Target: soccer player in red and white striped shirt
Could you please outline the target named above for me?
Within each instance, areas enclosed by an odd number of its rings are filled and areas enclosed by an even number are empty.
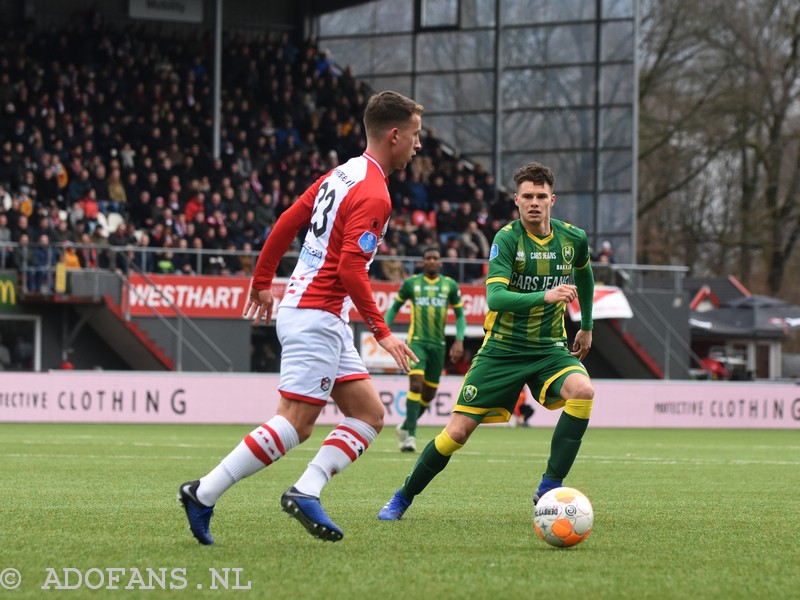
[[[277,312],[277,333],[282,346],[279,408],[276,415],[247,435],[243,441],[206,476],[180,486],[179,497],[185,508],[192,533],[201,544],[214,543],[208,528],[216,501],[231,485],[273,463],[307,438],[330,396],[345,418],[325,439],[321,448],[299,480],[280,498],[283,509],[302,523],[313,536],[334,542],[344,537],[341,530],[326,514],[319,501],[322,488],[338,473],[355,461],[372,443],[383,426],[384,407],[355,346],[347,315],[354,304],[382,347],[392,355],[400,367],[409,372],[409,359],[418,360],[407,345],[391,333],[373,299],[367,271],[385,231],[392,208],[387,186],[388,174],[405,167],[420,148],[422,106],[397,92],[382,92],[369,99],[364,118],[368,146],[364,154],[336,167],[313,184],[278,220],[259,256],[244,313],[245,318],[269,324],[273,310],[272,283],[278,263],[301,228],[308,228],[298,262]]]

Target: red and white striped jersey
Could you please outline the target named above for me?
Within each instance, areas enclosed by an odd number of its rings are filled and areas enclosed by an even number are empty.
[[[387,186],[386,175],[375,159],[365,153],[336,168],[315,182],[278,221],[269,236],[259,258],[253,282],[255,290],[270,287],[279,260],[300,228],[309,227],[298,261],[280,306],[326,310],[348,322],[353,302],[378,340],[390,334],[372,296],[367,270],[386,231],[392,208]]]

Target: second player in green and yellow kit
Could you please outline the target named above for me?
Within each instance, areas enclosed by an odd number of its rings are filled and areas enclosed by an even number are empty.
[[[454,362],[461,358],[466,324],[459,287],[456,281],[440,274],[441,260],[438,248],[428,248],[423,253],[423,272],[407,278],[402,284],[395,301],[386,313],[386,323],[392,325],[400,308],[409,300],[411,304],[411,316],[407,342],[420,361],[411,364],[408,395],[406,405],[407,412],[405,421],[397,428],[401,451],[416,451],[416,423],[435,396],[445,364],[445,353],[446,343],[445,328],[449,306],[453,308],[456,318],[456,340],[451,348],[450,357]]]

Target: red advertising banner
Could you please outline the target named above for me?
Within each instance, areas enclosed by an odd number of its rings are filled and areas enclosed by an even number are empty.
[[[132,316],[152,317],[157,314],[167,317],[176,315],[173,304],[190,318],[241,318],[249,289],[250,279],[208,276],[194,276],[154,275],[149,277],[150,284],[141,275],[130,275],[127,299],[127,306]]]
[[[185,315],[194,318],[241,318],[249,290],[250,278],[209,276],[152,275],[149,279],[152,284],[139,275],[131,275],[127,300],[131,316],[151,317],[157,314],[167,317],[176,315],[169,303],[175,304]],[[630,318],[633,314],[622,291],[613,286],[596,286],[595,292],[594,318]],[[488,310],[484,285],[460,285],[467,324],[482,326]],[[400,284],[396,282],[372,281],[371,285],[374,298],[380,312],[385,314],[396,297]],[[278,279],[272,284],[276,307],[285,292],[287,279]],[[406,302],[394,323],[408,323],[410,319],[410,303]],[[580,312],[576,301],[569,307],[572,320],[580,319]],[[353,308],[349,318],[354,321],[362,321],[358,311]],[[454,314],[449,310],[448,322],[455,323]]]
[[[156,313],[166,317],[174,316],[175,312],[169,304],[172,303],[188,316],[194,318],[241,318],[249,290],[250,278],[203,276],[155,275],[149,277],[152,285],[139,275],[130,275],[130,289],[127,299],[131,316],[153,317]],[[484,286],[464,285],[461,288],[465,314],[469,324],[482,325],[487,311]],[[380,311],[385,314],[396,296],[401,284],[394,282],[377,282],[372,282],[373,296]],[[273,285],[276,307],[285,292],[287,279],[277,279]],[[410,319],[410,304],[406,303],[396,319],[395,323],[408,323]],[[355,308],[350,315],[352,321],[363,321]],[[456,322],[452,311],[449,316],[449,322]]]

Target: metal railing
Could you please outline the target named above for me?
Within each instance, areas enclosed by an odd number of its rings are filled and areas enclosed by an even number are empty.
[[[66,275],[79,272],[94,275],[91,296],[96,299],[104,295],[100,283],[100,274],[111,273],[118,280],[120,287],[127,295],[134,294],[149,311],[175,339],[175,367],[177,371],[183,371],[183,348],[187,349],[203,366],[212,371],[219,371],[196,346],[186,339],[184,327],[193,332],[222,362],[226,371],[233,372],[233,362],[206,333],[193,322],[155,283],[147,272],[141,268],[135,259],[137,253],[146,252],[159,253],[155,249],[130,246],[112,246],[76,243],[68,245],[78,253],[89,249],[109,263],[107,268],[92,267],[66,271]],[[33,294],[38,296],[73,295],[66,276],[61,289],[58,284],[58,266],[68,246],[61,244],[39,245],[41,244],[0,243],[0,269],[14,269],[19,273],[21,297]],[[175,320],[175,324],[150,305],[130,283],[128,276],[131,272],[136,273],[151,287],[163,306],[169,307]],[[131,322],[130,302],[123,302],[123,317],[127,322]]]
[[[74,243],[70,246],[79,252],[85,250],[90,251],[106,266],[94,267],[100,270],[127,272],[129,264],[137,265],[142,272],[153,274],[196,275],[252,275],[252,270],[247,268],[233,272],[225,261],[230,258],[247,258],[254,268],[259,252],[246,252],[238,250],[145,247],[130,245],[120,246]],[[53,294],[55,266],[63,256],[65,247],[62,242],[45,246],[12,242],[0,242],[0,268],[16,269],[20,272],[23,293]],[[482,283],[486,259],[450,259],[443,257],[443,271],[460,283]],[[384,279],[379,265],[385,261],[399,261],[408,276],[421,269],[423,260],[421,256],[397,256],[377,254],[370,270],[370,277],[377,280]],[[290,276],[299,255],[296,251],[286,252],[279,264],[277,276]],[[157,263],[169,252],[179,265],[189,264],[191,269],[185,272],[181,269],[161,270]],[[44,290],[39,285],[31,285],[32,275],[41,273]],[[40,256],[34,251],[42,247],[46,253]],[[152,265],[154,269],[142,269],[142,265]],[[38,255],[40,259],[38,264],[33,261]]]
[[[195,324],[193,320],[188,317],[138,265],[128,262],[129,271],[134,271],[147,283],[158,296],[161,302],[172,310],[176,319],[177,326],[173,326],[166,317],[147,303],[145,299],[130,283],[129,278],[115,271],[127,293],[133,293],[137,298],[166,329],[175,336],[176,345],[175,352],[175,367],[178,372],[183,371],[183,349],[184,345],[208,370],[218,371],[199,350],[185,338],[183,327],[188,326],[190,330],[202,340],[211,351],[219,357],[226,366],[225,371],[233,372],[233,362],[206,333]],[[131,319],[130,310],[130,301],[123,302],[125,319],[128,323]],[[129,260],[126,256],[124,260]]]
[[[228,266],[230,257],[247,258],[247,263],[254,267],[260,253],[229,250],[158,248],[77,243],[72,245],[77,251],[90,250],[107,265],[106,271],[114,271],[126,282],[128,272],[133,271],[140,275],[156,290],[162,302],[170,306],[178,318],[178,327],[173,334],[183,339],[182,326],[186,324],[211,347],[216,354],[223,356],[220,349],[154,285],[150,275],[156,274],[227,275],[251,276],[252,272],[247,267],[233,273]],[[683,280],[688,272],[688,267],[649,265],[593,263],[596,280],[620,287],[648,311],[649,315],[638,315],[637,322],[663,349],[665,377],[669,374],[671,360],[682,364],[687,356],[699,365],[700,357],[692,351],[691,346],[644,293],[647,289],[683,293]],[[46,254],[38,251],[40,262],[47,257],[45,266],[31,264],[36,244],[0,243],[0,268],[11,266],[19,271],[23,294],[31,293],[54,294],[53,286],[55,265],[64,251],[64,244],[51,244],[45,248]],[[461,283],[483,284],[486,259],[443,259],[443,271]],[[378,254],[370,270],[371,279],[386,280],[380,267],[382,261],[396,261],[402,264],[404,277],[419,271],[422,265],[422,256],[397,256]],[[188,270],[145,270],[141,265],[155,265],[168,253],[181,264],[191,264]],[[277,275],[285,277],[291,274],[298,256],[298,252],[288,252],[280,261]],[[36,285],[43,282],[39,289],[31,289],[31,281]],[[178,364],[182,358],[179,351],[176,355]],[[99,273],[105,269],[94,269]]]
[[[700,365],[700,357],[692,350],[691,346],[661,312],[644,292],[647,290],[668,291],[678,294],[683,293],[683,280],[689,271],[689,267],[681,266],[641,265],[627,264],[598,264],[592,268],[598,271],[605,269],[613,273],[614,284],[618,285],[631,299],[635,298],[638,303],[645,306],[650,314],[646,317],[640,314],[637,323],[650,333],[653,339],[662,344],[664,358],[663,371],[665,379],[670,379],[670,360],[676,360],[679,364],[683,363],[684,355],[679,354],[673,344],[688,355],[696,364]],[[651,319],[655,321],[657,325],[652,324]],[[685,365],[687,369],[691,366]]]

